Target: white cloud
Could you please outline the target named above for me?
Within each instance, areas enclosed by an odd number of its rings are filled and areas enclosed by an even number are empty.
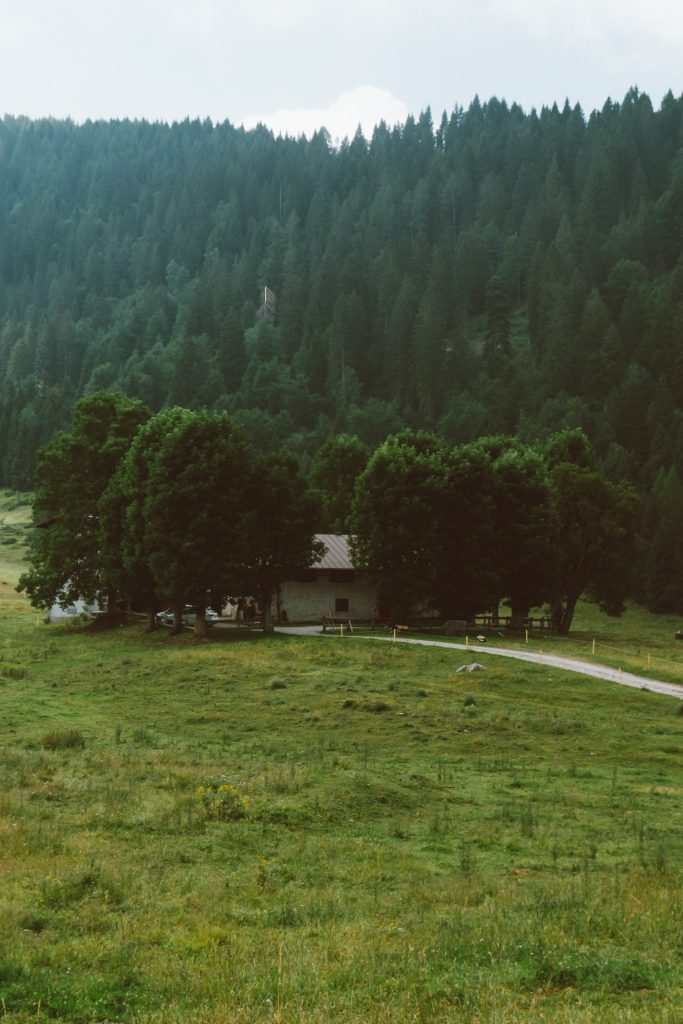
[[[249,116],[244,119],[244,128],[253,128],[259,123],[265,124],[276,134],[295,136],[303,134],[309,137],[321,127],[325,127],[336,142],[353,137],[360,123],[366,138],[370,136],[375,125],[383,119],[389,126],[405,121],[409,111],[405,103],[387,90],[371,86],[360,86],[339,95],[327,108],[280,109],[270,114]]]

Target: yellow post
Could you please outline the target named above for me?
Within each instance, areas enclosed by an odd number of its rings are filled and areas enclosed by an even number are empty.
[[[465,637],[465,646],[468,647],[469,645],[469,638],[467,634]]]
[[[395,627],[393,630],[393,639],[395,642],[397,635],[397,631]]]
[[[539,649],[539,654],[542,662],[543,653],[543,650],[541,649]]]
[[[525,643],[528,645],[529,636],[528,631],[528,629],[525,629]]]
[[[596,642],[594,637],[592,643],[592,654],[595,655],[596,646]]]
[[[340,624],[340,636],[342,639],[344,634],[343,631],[344,629],[343,624]]]

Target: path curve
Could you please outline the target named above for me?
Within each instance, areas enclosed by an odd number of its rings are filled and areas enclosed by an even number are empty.
[[[571,658],[546,654],[541,654],[513,649],[471,644],[467,645],[455,642],[399,637],[394,641],[393,637],[384,635],[362,635],[351,639],[362,639],[459,650],[473,653],[506,657],[578,673],[638,689],[674,697],[683,701],[683,685],[656,680],[600,665]],[[292,635],[325,636],[332,639],[335,634],[323,634],[319,626],[312,627],[278,627],[277,632]]]

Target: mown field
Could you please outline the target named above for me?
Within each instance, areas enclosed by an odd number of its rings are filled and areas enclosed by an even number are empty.
[[[100,631],[74,624],[48,627],[11,592],[6,578],[0,622],[0,1011],[7,1024],[41,1021],[227,1024],[231,1022],[582,1022],[675,1022],[683,1020],[683,783],[681,703],[671,699],[477,654],[484,671],[458,675],[466,654],[353,639],[213,635],[203,644],[126,627]]]

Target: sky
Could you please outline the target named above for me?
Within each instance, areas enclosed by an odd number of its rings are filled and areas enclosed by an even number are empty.
[[[678,97],[683,91],[683,4],[678,0],[341,0],[33,0],[0,0],[0,112],[17,116],[92,119],[142,118],[167,122],[197,117],[252,126],[262,121],[278,133],[309,134],[324,125],[335,141],[353,135],[359,123],[367,135],[381,118],[392,125],[430,106],[435,120],[458,105],[467,107],[476,94],[483,101],[493,96],[520,104],[526,111],[556,102],[580,103],[586,115],[609,99],[620,101],[632,85],[647,93],[657,108],[669,88]]]

